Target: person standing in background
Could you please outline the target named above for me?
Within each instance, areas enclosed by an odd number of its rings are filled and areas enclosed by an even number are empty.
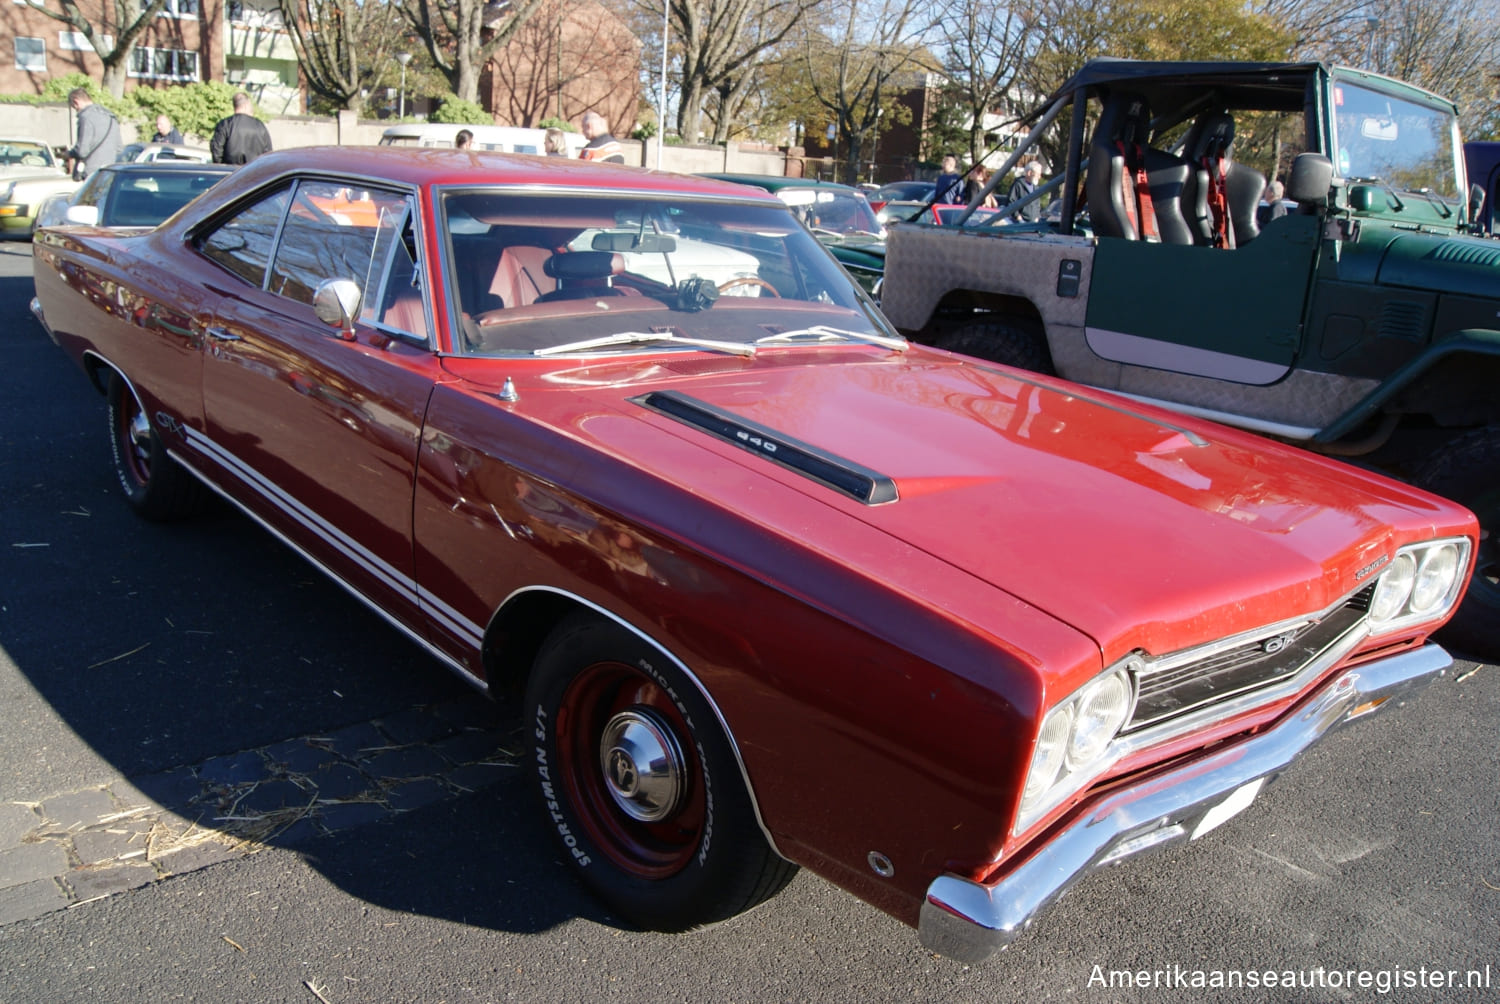
[[[1016,178],[1009,191],[1008,204],[1012,205],[1032,194],[1039,184],[1042,174],[1042,164],[1034,160],[1027,163],[1022,174]],[[1041,219],[1041,199],[1036,199],[1017,212],[1011,212],[1010,217],[1013,222],[1035,222]]]
[[[185,142],[182,134],[173,124],[170,118],[164,114],[159,114],[156,118],[156,130],[150,142],[175,145],[181,145]]]
[[[935,181],[935,203],[949,205],[964,203],[964,178],[958,172],[957,158],[951,154],[943,156],[942,171]]]
[[[456,135],[454,145],[456,149],[462,150],[471,148],[473,138],[473,134],[470,130],[464,129],[460,129]]]
[[[250,162],[259,156],[272,150],[272,142],[266,125],[254,116],[253,102],[245,92],[236,92],[232,97],[234,113],[217,122],[211,141],[210,148],[213,162],[240,165]]]
[[[77,115],[77,142],[68,152],[67,170],[75,180],[84,180],[98,168],[116,161],[121,148],[121,136],[119,124],[114,115],[102,106],[93,102],[87,90],[81,87],[71,90],[68,103]]]
[[[599,113],[591,111],[584,114],[582,121],[582,133],[589,141],[580,153],[580,158],[586,160],[624,164],[623,150],[618,142],[610,133],[607,121]]]
[[[544,135],[544,152],[546,156],[566,156],[566,143],[565,134],[562,129],[554,127],[548,127]]]

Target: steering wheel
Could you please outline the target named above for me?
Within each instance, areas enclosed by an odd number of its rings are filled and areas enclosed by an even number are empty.
[[[780,298],[780,294],[773,285],[763,279],[753,276],[745,276],[731,279],[721,284],[717,288],[721,294],[730,289],[741,286],[752,285],[759,286],[769,291],[772,297]]]

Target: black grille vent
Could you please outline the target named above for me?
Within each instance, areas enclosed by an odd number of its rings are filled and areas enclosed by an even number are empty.
[[[1427,328],[1427,307],[1424,303],[1408,301],[1388,301],[1382,307],[1377,324],[1377,334],[1383,338],[1396,338],[1419,342],[1424,339]]]
[[[1346,602],[1320,618],[1271,636],[1261,637],[1173,668],[1159,671],[1146,670],[1137,677],[1137,707],[1126,732],[1151,726],[1204,706],[1291,678],[1363,619],[1374,591],[1373,583],[1351,596]]]

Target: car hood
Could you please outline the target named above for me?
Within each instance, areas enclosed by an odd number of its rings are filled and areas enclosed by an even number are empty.
[[[726,465],[749,470],[992,585],[1092,637],[1108,659],[1138,648],[1160,654],[1331,606],[1360,586],[1359,573],[1395,550],[1390,521],[1406,518],[1429,528],[1453,514],[1438,501],[1405,486],[1206,423],[1141,408],[1123,399],[915,348],[906,356],[864,347],[841,350],[786,349],[778,361],[680,359],[588,368],[588,383],[618,396],[613,408],[630,423],[597,423],[599,398],[576,393],[568,431],[663,477],[737,512],[749,505],[743,473],[727,475]],[[805,543],[874,578],[920,591],[878,553],[840,553],[839,533],[814,524],[794,530]],[[718,459],[664,468],[641,425],[695,444]],[[841,355],[860,361],[837,366],[828,357]]]

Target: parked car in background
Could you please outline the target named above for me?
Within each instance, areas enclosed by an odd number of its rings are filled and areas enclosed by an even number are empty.
[[[114,469],[127,500],[146,519],[190,516],[209,489],[229,499],[476,688],[521,692],[538,813],[575,874],[620,916],[650,929],[681,930],[725,919],[775,894],[800,864],[917,928],[930,950],[974,962],[1014,939],[1077,879],[1142,851],[1202,836],[1251,804],[1267,781],[1330,731],[1393,707],[1452,663],[1427,637],[1448,618],[1472,565],[1478,525],[1464,508],[1379,475],[1105,393],[907,343],[781,200],[742,185],[571,161],[455,151],[312,147],[261,156],[152,232],[44,228],[33,245],[37,316],[105,398]],[[740,255],[739,275],[705,278],[677,256],[687,240]]]
[[[208,163],[212,161],[212,153],[208,148],[160,143],[137,143],[125,145],[116,161],[124,163],[167,161],[175,160]]]
[[[50,148],[40,140],[20,138],[0,138],[0,237],[29,237],[33,231],[35,219],[42,202],[52,195],[71,192],[80,184],[62,172],[64,167]]]
[[[1475,227],[1481,232],[1492,236],[1496,235],[1495,221],[1500,214],[1496,209],[1496,200],[1500,198],[1500,142],[1466,142],[1464,149],[1468,177],[1471,184],[1471,214]],[[1473,196],[1476,187],[1480,198],[1474,201]]]
[[[704,177],[757,187],[774,194],[791,208],[795,214],[833,254],[867,292],[878,299],[884,268],[884,228],[876,217],[864,192],[846,185],[809,179],[739,174],[703,174]]]
[[[155,227],[236,169],[231,165],[209,164],[177,160],[159,160],[154,162],[118,163],[100,168],[73,193],[53,196],[44,203],[37,217],[37,228],[64,224],[78,224],[109,227]]]

